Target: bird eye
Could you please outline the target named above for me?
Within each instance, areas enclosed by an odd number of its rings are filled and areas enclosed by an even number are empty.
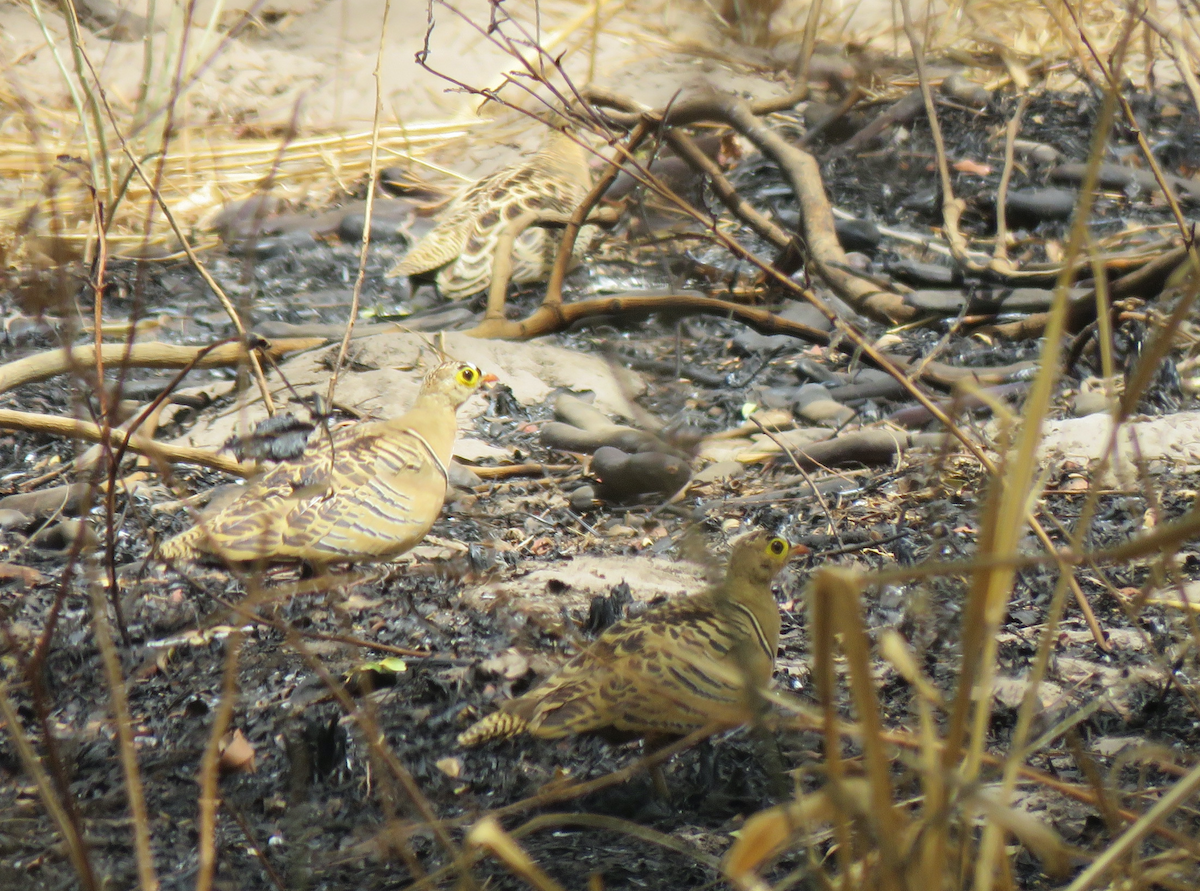
[[[473,367],[464,367],[459,371],[458,376],[459,381],[465,385],[469,385],[474,383],[478,376],[478,372]]]
[[[775,556],[782,556],[788,549],[788,545],[782,538],[774,538],[769,543],[768,547],[771,554]]]

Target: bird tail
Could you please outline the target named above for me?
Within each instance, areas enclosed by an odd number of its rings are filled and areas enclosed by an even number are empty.
[[[496,740],[508,739],[524,731],[528,725],[527,720],[520,716],[504,710],[500,710],[489,715],[474,724],[458,736],[457,741],[461,747],[468,748]]]
[[[167,562],[175,562],[195,560],[200,554],[197,544],[204,532],[203,527],[195,526],[169,539],[160,546],[158,552],[158,558]]]

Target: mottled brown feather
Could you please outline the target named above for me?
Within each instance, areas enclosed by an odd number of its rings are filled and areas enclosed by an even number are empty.
[[[252,482],[234,501],[189,530],[165,542],[158,553],[163,560],[174,561],[213,557],[229,563],[306,562],[317,565],[349,561],[389,560],[412,548],[425,536],[442,509],[446,488],[445,468],[450,459],[457,430],[455,411],[478,387],[483,375],[470,363],[444,362],[427,376],[412,410],[393,420],[362,422],[331,431],[315,430],[300,458],[276,465]]]
[[[789,556],[787,544],[758,531],[740,539],[734,546],[723,582],[699,594],[674,600],[616,624],[529,693],[504,703],[500,709],[461,733],[457,741],[465,747],[526,732],[545,739],[592,732],[613,740],[680,737],[709,724],[732,727],[753,719],[752,688],[763,688],[771,678],[780,630],[780,616],[771,589],[772,580]]]
[[[581,203],[591,184],[584,150],[571,136],[555,131],[535,156],[500,170],[462,190],[449,204],[442,220],[387,273],[388,277],[415,275],[438,270],[437,281],[441,293],[452,300],[466,297],[485,289],[490,282],[497,242],[509,220],[532,208],[570,214]],[[543,280],[548,273],[560,236],[540,227],[530,227],[514,243],[512,280],[520,284]],[[582,233],[578,243],[586,244],[589,238]]]

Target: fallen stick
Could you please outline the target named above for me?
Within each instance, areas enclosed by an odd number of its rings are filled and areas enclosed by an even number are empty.
[[[547,474],[562,473],[579,470],[579,466],[572,464],[549,464],[528,463],[524,464],[489,466],[468,466],[469,470],[482,479],[501,480],[521,476],[539,476]]]
[[[232,367],[245,359],[247,352],[240,343],[232,342],[210,348],[152,342],[129,345],[123,343],[103,344],[100,355],[104,367],[178,369],[193,363],[195,368]],[[43,381],[77,369],[95,367],[96,347],[89,344],[43,352],[0,366],[0,394],[21,385]],[[271,341],[262,351],[268,356],[276,360],[288,353],[314,348],[329,342],[327,338],[312,337],[308,338],[288,338]]]
[[[107,438],[99,425],[87,421],[13,410],[0,410],[0,429],[18,430],[36,433],[45,433],[97,443],[108,441],[114,449],[126,448],[163,463],[188,463],[211,468],[247,478],[255,471],[253,465],[244,464],[231,457],[225,457],[197,448],[160,443],[142,436],[132,436],[121,430],[109,430]]]
[[[890,464],[911,447],[944,448],[947,442],[944,433],[925,434],[891,429],[871,429],[844,434],[836,438],[792,447],[786,452],[800,470],[811,470],[860,465],[875,466]],[[749,450],[737,459],[745,463],[783,454],[785,448],[775,439],[779,451],[773,451],[767,446]]]

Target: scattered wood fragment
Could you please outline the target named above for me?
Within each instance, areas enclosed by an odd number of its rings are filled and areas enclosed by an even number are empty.
[[[856,465],[877,466],[893,463],[899,455],[913,447],[944,448],[947,444],[946,434],[923,434],[885,428],[855,431],[835,438],[792,448],[790,457],[804,470],[809,470]],[[782,454],[782,448],[763,445],[752,450],[737,459],[747,463],[760,460],[773,454]]]
[[[578,470],[578,465],[570,464],[557,464],[525,463],[523,464],[491,466],[471,466],[470,470],[481,479],[501,480],[521,476],[540,476],[558,473],[566,473]]]

